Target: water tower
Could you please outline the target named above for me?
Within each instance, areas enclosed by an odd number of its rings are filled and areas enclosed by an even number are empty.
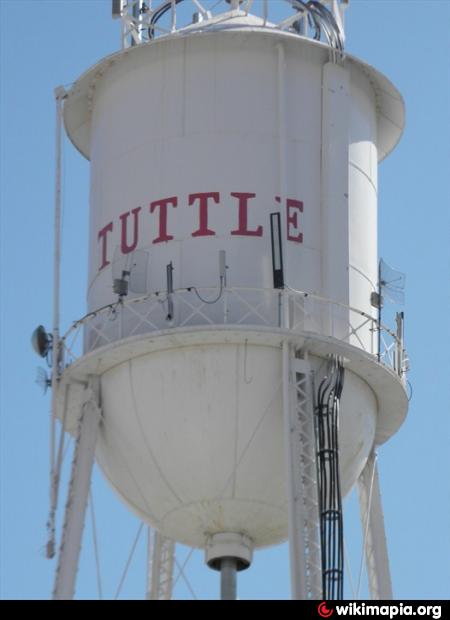
[[[344,10],[348,2],[287,0],[281,3],[229,0],[211,11],[208,2],[113,2],[113,14],[122,26],[122,49],[85,72],[68,91],[56,90],[58,117],[76,148],[91,164],[88,313],[60,337],[58,313],[59,181],[56,193],[55,321],[52,342],[41,339],[53,348],[53,414],[77,440],[54,593],[55,599],[72,598],[93,459],[129,509],[158,531],[153,577],[157,599],[164,571],[170,574],[174,540],[204,550],[207,565],[222,572],[222,598],[235,598],[236,572],[250,567],[254,550],[289,540],[293,599],[342,599],[343,565],[342,497],[358,482],[367,542],[369,581],[373,598],[392,598],[374,451],[398,430],[407,412],[402,321],[394,331],[381,324],[377,245],[377,163],[389,154],[401,137],[404,119],[403,100],[394,86],[376,70],[344,52]],[[56,449],[53,466],[52,532],[60,463]],[[82,356],[72,354],[77,337],[84,339]]]

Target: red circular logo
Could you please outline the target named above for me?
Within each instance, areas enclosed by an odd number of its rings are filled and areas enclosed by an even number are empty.
[[[326,602],[323,602],[319,604],[318,608],[318,612],[321,617],[326,618],[330,618],[332,615],[334,611],[333,609],[328,609],[326,605]]]

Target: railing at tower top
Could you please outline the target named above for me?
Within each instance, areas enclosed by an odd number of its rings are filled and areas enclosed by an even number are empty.
[[[121,20],[122,29],[121,38],[123,48],[142,44],[162,36],[171,35],[180,31],[187,32],[199,31],[207,29],[229,27],[234,17],[247,16],[251,13],[252,17],[257,19],[254,24],[262,27],[287,31],[317,40],[323,39],[330,47],[342,52],[344,45],[344,13],[350,0],[279,0],[275,2],[271,0],[112,0],[112,17]]]
[[[88,314],[74,323],[62,339],[65,356],[65,365],[70,364],[82,355],[126,338],[188,327],[221,326],[255,329],[284,329],[296,334],[328,337],[354,346],[372,355],[382,363],[396,372],[401,377],[405,379],[407,360],[402,339],[384,325],[379,326],[377,318],[353,307],[312,294],[290,290],[227,287],[223,289],[190,287],[176,290],[172,294],[154,293],[136,298],[122,299]]]

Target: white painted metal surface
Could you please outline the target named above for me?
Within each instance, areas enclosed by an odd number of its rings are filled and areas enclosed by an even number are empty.
[[[322,110],[321,127],[322,137],[320,191],[321,214],[320,221],[320,237],[321,259],[320,263],[322,290],[321,294],[325,297],[347,305],[350,299],[349,276],[352,266],[349,262],[349,252],[351,245],[357,241],[349,235],[349,209],[360,209],[361,196],[359,194],[349,199],[349,181],[348,168],[351,118],[349,108],[355,97],[350,95],[350,73],[344,68],[334,63],[327,63],[323,66],[322,93]],[[345,333],[349,318],[343,309],[340,326],[337,320],[336,333]],[[326,314],[323,318],[325,333],[330,333],[330,316]],[[369,310],[366,299],[360,309]],[[376,252],[373,256],[374,267],[376,270]],[[370,334],[370,326],[365,331]]]
[[[66,370],[63,377],[63,385],[70,384],[66,428],[71,432],[75,429],[82,392],[78,382],[86,380],[93,372],[100,375],[131,358],[180,347],[224,342],[235,344],[251,343],[255,345],[268,345],[278,348],[285,339],[301,348],[307,346],[313,355],[324,358],[331,352],[345,359],[345,367],[363,380],[374,394],[378,407],[375,440],[376,446],[384,443],[399,429],[405,419],[408,407],[408,400],[403,381],[389,364],[374,364],[374,355],[352,346],[345,342],[305,331],[269,328],[265,326],[253,327],[249,325],[236,324],[213,325],[207,322],[196,326],[185,326],[174,329],[158,330],[144,337],[140,334],[121,341],[114,342],[90,353],[73,362]],[[58,401],[59,416],[63,410],[63,393],[61,392]],[[388,351],[387,360],[391,356]]]
[[[283,445],[281,351],[279,342],[252,344],[246,331],[236,341],[228,342],[225,334],[216,333],[212,341],[184,341],[179,335],[177,348],[156,351],[116,364],[102,374],[102,387],[104,418],[98,443],[97,458],[106,476],[128,505],[143,519],[152,523],[165,535],[192,546],[204,547],[206,534],[224,531],[241,532],[253,539],[255,547],[274,544],[287,536],[287,525]],[[371,389],[355,374],[349,372],[347,378],[348,392],[343,404],[341,453],[343,488],[346,493],[358,477],[374,440],[377,405]],[[310,361],[320,367],[320,357]],[[278,380],[274,386],[272,378],[275,371]]]
[[[291,336],[309,340],[311,370],[317,370],[338,342],[364,357],[374,340],[370,292],[376,289],[376,163],[396,144],[403,125],[401,97],[384,78],[355,59],[346,58],[339,67],[330,63],[330,50],[325,46],[290,34],[259,29],[248,17],[233,20],[233,28],[170,36],[108,58],[75,83],[65,106],[65,125],[74,144],[91,160],[91,234],[88,303],[93,319],[85,322],[85,341],[86,365],[93,364],[101,379],[104,417],[96,456],[108,480],[132,509],[166,536],[202,548],[211,534],[236,531],[249,537],[258,548],[287,538],[286,491],[283,448],[283,343],[289,337],[276,331],[292,327]],[[345,494],[357,480],[375,440],[379,407],[371,381],[378,373],[376,359],[369,360],[369,382],[357,366],[347,372],[340,432],[342,486]],[[100,308],[117,301],[111,289],[113,255],[131,255],[138,249],[148,254],[147,297],[138,304],[122,304],[108,308],[110,328],[95,315]],[[308,295],[292,310],[289,297],[281,296],[275,313],[269,219],[276,210],[282,215],[285,280],[290,289],[307,291],[313,299],[333,298],[307,313]],[[205,341],[202,329],[206,322],[211,328],[237,325],[241,331],[230,339],[220,328]],[[179,336],[175,346],[153,346],[170,328]],[[226,251],[228,287],[219,280],[219,252]],[[167,267],[173,265],[174,291],[167,291]],[[395,373],[386,381],[393,390],[402,381]],[[101,371],[108,354],[121,357]],[[305,586],[309,597],[316,594],[314,580]],[[232,290],[252,291],[247,296],[232,294]],[[254,329],[259,329],[260,342],[253,341]],[[215,293],[204,298],[205,288]],[[394,125],[385,119],[396,116]]]
[[[117,246],[126,251],[135,246],[149,253],[148,292],[166,290],[166,264],[173,262],[175,288],[215,286],[218,282],[218,251],[227,251],[228,279],[235,286],[272,287],[269,224],[270,212],[283,212],[287,282],[290,287],[329,297],[330,282],[348,280],[337,301],[353,304],[371,314],[369,283],[376,290],[377,245],[372,242],[374,220],[369,231],[365,225],[366,175],[374,185],[373,170],[356,170],[350,177],[350,188],[334,186],[341,175],[336,167],[350,145],[338,148],[332,128],[337,128],[347,107],[345,94],[338,109],[338,98],[324,81],[330,71],[323,73],[325,50],[320,46],[295,40],[275,38],[283,44],[284,65],[284,87],[280,85],[278,55],[273,34],[255,33],[249,38],[238,32],[193,35],[184,39],[165,39],[145,47],[147,54],[125,54],[98,78],[91,93],[92,116],[89,151],[91,155],[91,243],[88,305],[91,311],[113,301],[110,264]],[[363,160],[376,162],[377,125],[375,99],[369,79],[354,64],[344,68],[335,68],[349,84],[349,143],[357,142]],[[371,249],[366,264],[349,265],[343,247],[358,257],[362,247]],[[338,205],[348,203],[354,225],[350,238],[345,213]],[[331,242],[330,257],[338,246],[343,259],[326,259],[326,251]],[[330,162],[321,175],[322,145]],[[322,116],[322,91],[332,94]],[[133,115],[124,122],[123,110],[133,109]],[[287,111],[281,127],[282,100]],[[70,124],[71,102],[69,98],[66,115]],[[349,293],[348,270],[350,266],[352,285]],[[330,234],[325,238],[322,229],[326,224]],[[364,141],[359,133],[361,124],[365,129]],[[336,175],[328,175],[335,163]],[[322,135],[322,126],[331,127]],[[336,116],[328,118],[329,109]]]
[[[390,570],[382,505],[376,454],[372,452],[358,481],[359,498],[364,540],[364,549],[371,600],[392,600],[393,596]]]
[[[238,568],[243,570],[252,564],[253,556],[253,541],[243,534],[222,532],[208,537],[206,544],[205,555],[205,560],[208,566],[215,568],[216,570],[220,570],[220,563],[223,558],[234,558],[238,563]]]
[[[56,573],[53,595],[53,600],[72,600],[75,593],[75,584],[81,548],[81,543],[87,505],[96,444],[100,422],[101,410],[99,406],[99,381],[95,377],[90,380],[85,392],[85,403],[80,412],[80,416],[67,499],[64,523]]]

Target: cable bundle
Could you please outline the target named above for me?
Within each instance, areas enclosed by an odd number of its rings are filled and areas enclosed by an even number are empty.
[[[324,600],[343,600],[343,570],[344,566],[343,541],[343,521],[341,489],[340,485],[338,431],[339,425],[339,407],[344,381],[344,372],[342,361],[336,356],[332,356],[329,363],[327,374],[319,386],[315,411],[319,500],[323,595]]]

